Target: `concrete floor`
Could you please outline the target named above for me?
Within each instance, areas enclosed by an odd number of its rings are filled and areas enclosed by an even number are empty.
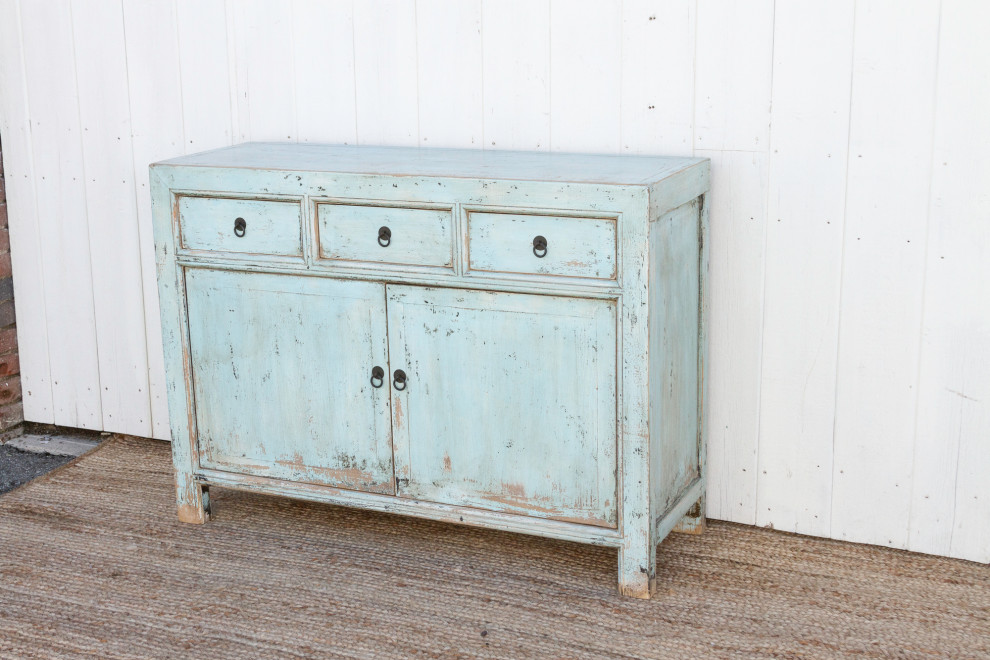
[[[7,492],[72,460],[76,457],[98,446],[105,437],[98,434],[59,429],[49,433],[29,433],[9,439],[0,446],[0,494]]]

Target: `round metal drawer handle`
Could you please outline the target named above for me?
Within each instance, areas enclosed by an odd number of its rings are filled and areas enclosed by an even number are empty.
[[[379,388],[383,385],[385,372],[380,366],[376,366],[372,368],[371,377],[371,385],[375,388]]]
[[[236,236],[241,237],[245,236],[246,230],[246,223],[245,218],[239,217],[235,219],[234,228],[234,232]]]
[[[537,235],[533,240],[533,252],[536,257],[541,258],[545,257],[548,251],[547,244],[547,239],[541,235]]]
[[[386,226],[381,226],[378,232],[378,242],[380,246],[385,247],[389,247],[391,240],[391,230]]]
[[[407,376],[405,372],[400,369],[396,369],[393,375],[393,386],[397,391],[401,391],[407,388]]]

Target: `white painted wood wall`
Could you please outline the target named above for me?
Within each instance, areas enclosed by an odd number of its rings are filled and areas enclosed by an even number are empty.
[[[990,39],[990,4],[983,0],[585,0],[203,1],[181,0],[0,0],[0,133],[5,161],[26,419],[167,439],[168,435],[147,184],[148,162],[249,139],[707,156],[713,160],[710,517],[990,562]]]

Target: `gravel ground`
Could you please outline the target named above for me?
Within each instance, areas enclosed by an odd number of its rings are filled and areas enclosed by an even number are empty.
[[[5,493],[15,488],[72,460],[73,456],[60,456],[22,451],[13,447],[0,444],[0,493]]]

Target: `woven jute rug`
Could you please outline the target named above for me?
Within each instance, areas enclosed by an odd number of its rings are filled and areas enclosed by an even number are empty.
[[[495,657],[512,658],[842,658],[990,658],[990,568],[983,565],[713,522],[703,537],[673,535],[659,547],[659,595],[649,603],[616,595],[616,551],[213,488],[216,519],[203,527],[178,523],[174,510],[169,445],[154,441],[120,437],[56,472],[0,497],[0,657],[197,658],[417,658]]]

